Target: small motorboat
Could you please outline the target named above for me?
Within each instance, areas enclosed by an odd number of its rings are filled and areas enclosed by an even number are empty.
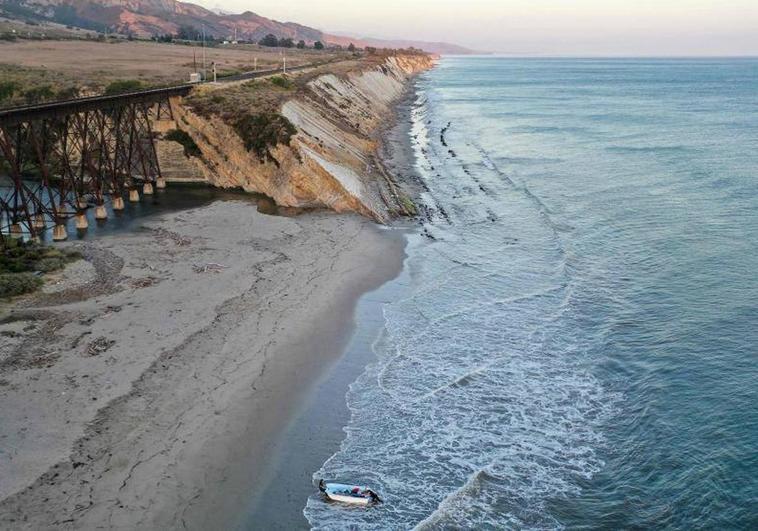
[[[327,483],[320,479],[319,484],[319,490],[325,494],[331,500],[348,504],[361,505],[365,506],[371,504],[381,502],[379,496],[373,491],[367,487],[334,483]]]

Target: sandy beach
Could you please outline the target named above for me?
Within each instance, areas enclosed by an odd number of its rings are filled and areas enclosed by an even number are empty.
[[[3,307],[0,334],[0,527],[13,529],[66,528],[180,528],[201,529],[230,527],[267,469],[268,460],[290,418],[321,374],[341,355],[352,329],[354,307],[360,295],[395,276],[402,266],[404,239],[358,216],[311,213],[294,218],[261,215],[252,203],[242,201],[219,201],[207,206],[146,219],[138,230],[71,244],[86,257],[50,281],[42,293]]]

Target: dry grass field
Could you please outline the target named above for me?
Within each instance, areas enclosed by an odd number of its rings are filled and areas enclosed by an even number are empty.
[[[14,42],[0,42],[0,82],[16,84],[15,95],[4,99],[0,93],[0,105],[22,103],[26,91],[48,86],[54,94],[70,94],[78,90],[79,95],[98,94],[114,80],[137,80],[148,86],[187,82],[193,69],[202,70],[204,49],[200,46],[139,41],[125,41],[103,42],[80,40],[19,40]],[[283,49],[265,48],[255,45],[205,47],[205,61],[210,76],[210,65],[215,61],[219,75],[252,70],[257,60],[258,70],[281,66]],[[308,50],[286,49],[287,66],[292,66],[335,58],[348,53]]]

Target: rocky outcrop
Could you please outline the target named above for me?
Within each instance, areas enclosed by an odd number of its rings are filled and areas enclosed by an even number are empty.
[[[193,163],[209,184],[226,188],[238,188],[267,195],[279,205],[289,207],[325,207],[339,212],[353,211],[385,223],[394,213],[408,213],[408,204],[391,177],[384,172],[376,157],[380,128],[393,118],[392,107],[403,94],[412,75],[433,65],[433,59],[425,55],[390,56],[381,64],[362,68],[342,75],[326,74],[316,78],[282,105],[280,111],[296,128],[297,132],[287,145],[280,144],[270,150],[271,157],[264,160],[248,150],[234,128],[217,116],[201,117],[186,106],[176,102],[173,106],[176,125],[190,135],[202,153],[202,164]],[[183,171],[191,173],[190,168],[180,169],[169,159],[161,160],[161,167],[170,179]]]

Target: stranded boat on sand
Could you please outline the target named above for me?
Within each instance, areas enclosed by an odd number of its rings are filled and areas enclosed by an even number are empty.
[[[325,494],[331,500],[344,503],[358,505],[367,505],[382,502],[377,494],[367,487],[334,483],[325,483],[323,479],[319,481],[319,490]]]

